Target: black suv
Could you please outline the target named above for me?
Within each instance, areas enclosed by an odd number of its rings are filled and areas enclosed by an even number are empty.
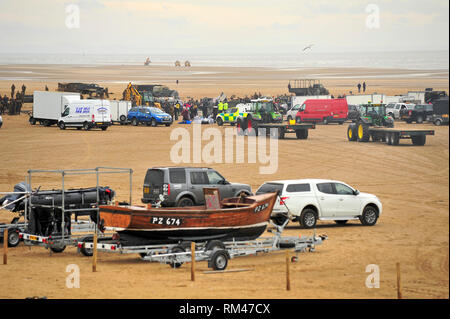
[[[243,193],[247,195],[252,195],[251,188],[248,184],[242,184],[230,183],[221,175],[213,169],[209,168],[183,167],[156,167],[148,169],[144,181],[142,202],[153,204],[161,199],[160,194],[164,198],[160,205],[167,207],[174,206],[182,207],[186,206],[201,205],[205,203],[203,191],[203,187],[209,187],[218,188],[221,199],[235,197]]]

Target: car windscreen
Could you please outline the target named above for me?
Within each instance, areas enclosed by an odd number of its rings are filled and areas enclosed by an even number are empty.
[[[152,113],[161,114],[164,112],[158,108],[154,107],[150,107],[150,109]]]
[[[282,193],[283,185],[284,184],[272,183],[265,183],[256,191],[256,195],[257,195],[279,191],[280,195]]]

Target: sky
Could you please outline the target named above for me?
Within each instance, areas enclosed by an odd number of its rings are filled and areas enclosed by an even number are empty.
[[[312,49],[318,52],[336,52],[449,50],[449,0],[443,0],[307,0],[189,0],[124,1],[114,0],[0,0],[0,53],[56,53],[131,54],[252,54],[265,53],[269,54],[299,52],[308,45],[313,44]]]

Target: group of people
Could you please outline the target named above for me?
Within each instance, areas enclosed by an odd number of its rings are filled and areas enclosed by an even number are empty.
[[[358,93],[362,92],[361,91],[361,86],[363,90],[363,94],[366,90],[366,84],[367,83],[363,82],[362,86],[361,83],[358,83],[357,87],[358,89]]]
[[[26,90],[26,86],[24,84],[22,85],[21,92],[15,92],[16,88],[14,84],[12,84],[11,89],[11,98],[10,98],[5,94],[2,98],[0,95],[0,115],[3,114],[7,113],[10,115],[16,115],[20,114],[25,95]]]

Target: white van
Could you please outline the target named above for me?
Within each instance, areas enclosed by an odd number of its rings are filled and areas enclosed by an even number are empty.
[[[64,110],[59,119],[58,124],[61,130],[63,130],[67,127],[75,127],[78,129],[90,130],[92,128],[100,128],[105,131],[112,123],[110,107],[110,102],[107,100],[82,100],[68,99],[67,105],[64,105]]]

